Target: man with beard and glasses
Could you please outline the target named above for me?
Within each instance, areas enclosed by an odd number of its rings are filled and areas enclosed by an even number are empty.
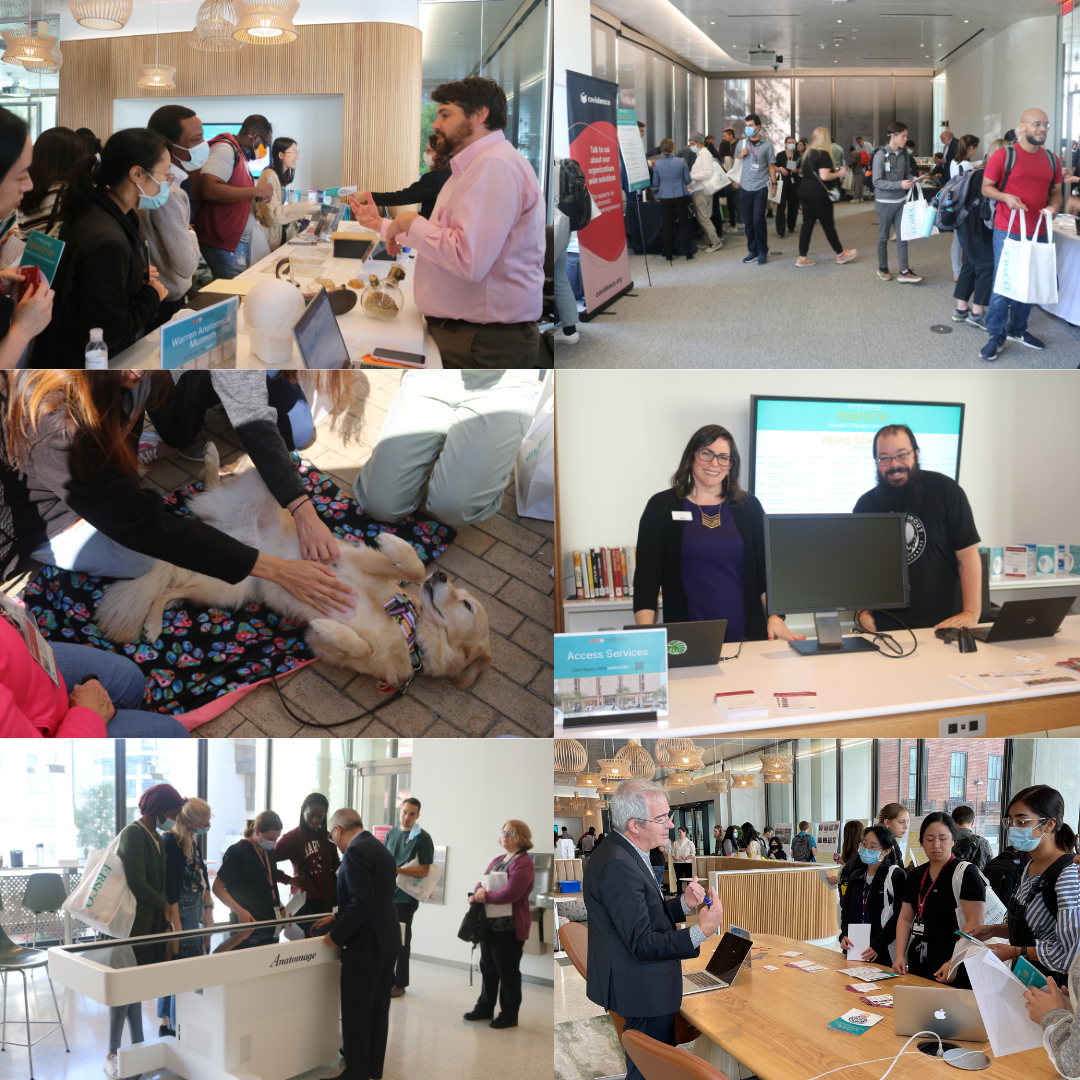
[[[901,629],[903,625],[913,628],[945,628],[977,625],[981,603],[981,562],[978,550],[979,537],[965,492],[954,480],[942,474],[919,469],[919,447],[908,425],[888,425],[879,430],[874,439],[873,451],[877,472],[877,486],[860,497],[854,508],[855,513],[905,512],[910,603],[908,608],[877,612],[877,619],[866,610],[855,613],[859,624],[868,631]]]
[[[541,313],[545,247],[545,205],[535,170],[504,136],[508,105],[504,90],[493,80],[476,76],[438,86],[429,96],[440,106],[432,128],[438,137],[436,152],[450,158],[451,176],[440,191],[431,220],[408,210],[391,220],[381,219],[369,193],[349,200],[354,216],[364,227],[380,233],[392,255],[399,253],[398,240],[417,250],[414,295],[447,368],[533,368],[538,366],[539,334],[537,322]]]

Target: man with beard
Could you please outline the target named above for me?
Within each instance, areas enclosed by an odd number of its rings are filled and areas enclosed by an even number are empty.
[[[392,220],[381,218],[368,192],[364,201],[349,199],[355,219],[385,239],[389,253],[398,254],[398,240],[417,250],[414,295],[447,368],[532,368],[537,367],[545,249],[545,205],[535,170],[503,135],[507,120],[507,97],[493,79],[471,77],[440,85],[429,96],[440,106],[432,128],[438,137],[435,152],[450,158],[452,175],[440,192],[432,219],[405,210]]]
[[[877,486],[860,497],[854,508],[855,513],[905,512],[906,516],[907,555],[910,592],[909,608],[877,612],[877,619],[866,610],[855,613],[860,625],[869,631],[902,629],[902,624],[912,628],[945,628],[977,625],[981,603],[981,562],[978,550],[979,537],[965,492],[954,480],[942,474],[919,469],[919,447],[908,425],[888,425],[879,430],[874,439],[873,451],[877,472]]]
[[[1020,139],[1015,145],[995,152],[986,163],[981,194],[998,203],[995,214],[993,241],[995,279],[1006,237],[1019,238],[1022,219],[1028,237],[1048,236],[1049,223],[1040,212],[1049,206],[1052,216],[1060,212],[1063,200],[1062,189],[1062,163],[1046,146],[1049,124],[1046,114],[1039,109],[1028,109],[1016,129]],[[1031,307],[994,291],[987,312],[985,323],[990,338],[979,354],[983,360],[995,360],[1007,339],[1037,350],[1044,349],[1044,343],[1028,332],[1027,327]],[[1025,211],[1023,219],[1013,211]]]

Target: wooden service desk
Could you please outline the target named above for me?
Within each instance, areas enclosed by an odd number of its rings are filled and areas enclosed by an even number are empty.
[[[618,715],[598,717],[597,724],[581,727],[556,724],[555,736],[592,737],[649,737],[698,736],[801,738],[874,737],[939,738],[950,734],[942,728],[942,720],[979,718],[981,735],[1007,737],[1080,725],[1080,682],[1030,689],[972,692],[948,676],[1034,668],[1062,674],[1055,662],[1080,656],[1080,615],[1068,616],[1054,638],[978,644],[977,653],[959,653],[956,646],[938,639],[931,628],[914,631],[919,646],[906,658],[888,658],[874,651],[803,657],[783,641],[745,642],[740,657],[717,665],[669,669],[668,714],[657,723],[622,721]],[[714,704],[714,693],[752,690],[769,710],[768,716],[728,721]],[[778,713],[773,694],[816,690],[822,703],[819,713]],[[1042,653],[1043,659],[1031,665],[1015,659],[1016,653]],[[913,646],[908,631],[892,635],[906,651]],[[734,656],[735,647],[725,646],[724,653]]]
[[[770,946],[766,959],[753,961],[752,970],[743,969],[730,989],[685,996],[680,1013],[704,1034],[695,1043],[694,1054],[720,1067],[725,1052],[762,1080],[805,1080],[847,1065],[836,1080],[879,1080],[889,1065],[888,1060],[866,1065],[857,1064],[898,1054],[908,1037],[894,1035],[891,1010],[864,1006],[856,993],[844,989],[851,980],[836,969],[850,966],[842,954],[777,935],[755,934],[754,944]],[[989,1054],[992,1065],[976,1075],[992,1080],[1047,1080],[1058,1075],[1043,1048],[995,1059],[986,1044],[956,1043]],[[889,1077],[898,1080],[946,1080],[962,1074],[917,1052],[900,1057]],[[854,1007],[885,1017],[880,1023],[858,1036],[830,1030],[826,1025]],[[784,966],[792,959],[777,956],[788,949],[803,953],[797,959],[823,964],[828,970],[809,974]],[[684,962],[684,971],[704,968],[719,938],[714,936],[702,946],[700,958]],[[883,994],[896,985],[931,986],[932,982],[909,975],[881,983]],[[778,967],[776,971],[764,970],[765,963]],[[914,1050],[921,1037],[908,1048]]]

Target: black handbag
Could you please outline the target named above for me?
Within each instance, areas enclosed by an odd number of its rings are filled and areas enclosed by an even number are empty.
[[[470,955],[470,976],[469,985],[473,986],[473,957],[476,948],[483,939],[486,927],[486,915],[483,903],[470,903],[466,914],[458,931],[458,938],[471,944],[472,948]]]

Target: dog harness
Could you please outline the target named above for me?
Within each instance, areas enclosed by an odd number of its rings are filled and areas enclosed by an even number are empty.
[[[397,692],[403,694],[413,679],[422,669],[422,659],[416,636],[417,611],[414,602],[405,592],[399,592],[390,597],[383,605],[388,614],[398,623],[405,637],[409,652],[409,658],[412,671],[403,684],[397,687],[382,680],[376,680],[375,685],[380,692],[388,694]]]

